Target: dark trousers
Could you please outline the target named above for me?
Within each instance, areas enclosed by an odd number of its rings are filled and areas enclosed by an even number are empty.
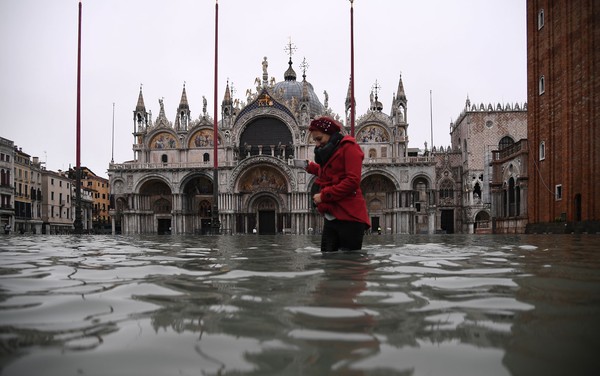
[[[359,250],[362,248],[362,244],[364,233],[366,226],[364,223],[358,222],[335,220],[330,221],[325,218],[321,241],[321,252],[331,252],[341,250]]]

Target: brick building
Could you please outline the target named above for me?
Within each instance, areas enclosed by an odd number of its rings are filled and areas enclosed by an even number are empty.
[[[599,117],[600,113],[600,79],[598,70],[600,66],[600,7],[597,1],[583,0],[562,1],[548,0],[527,0],[528,92],[529,187],[528,208],[529,221],[528,232],[552,231],[557,232],[600,231],[600,187],[597,176],[600,166],[600,153],[597,148],[600,143]]]

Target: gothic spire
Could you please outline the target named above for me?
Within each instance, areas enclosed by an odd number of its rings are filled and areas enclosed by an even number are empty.
[[[351,107],[352,93],[352,87],[351,79],[353,78],[350,78],[348,88],[347,94],[345,102],[346,111],[347,110]]]
[[[184,109],[189,110],[189,106],[186,92],[185,83],[184,81],[184,83],[182,93],[182,94],[179,105],[178,110],[180,110]]]
[[[142,84],[140,84],[140,89],[137,103],[135,111],[138,112],[144,112],[146,111],[143,97],[142,90]]]
[[[400,73],[400,75],[397,92],[396,97],[396,99],[401,100],[406,100],[406,95],[404,90],[402,78]]]
[[[227,80],[226,88],[224,97],[223,102],[223,104],[230,104],[232,101],[229,84],[229,80]]]

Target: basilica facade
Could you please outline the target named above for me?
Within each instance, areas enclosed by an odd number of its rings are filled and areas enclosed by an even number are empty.
[[[134,127],[134,160],[122,163],[110,163],[108,172],[111,190],[111,217],[113,232],[127,234],[160,233],[187,234],[209,233],[214,222],[212,211],[218,208],[219,233],[241,234],[250,233],[269,234],[286,233],[303,234],[320,232],[323,220],[312,204],[311,196],[318,189],[314,183],[315,178],[293,164],[293,159],[312,159],[314,146],[307,128],[312,118],[322,115],[334,116],[345,125],[342,133],[350,133],[350,91],[346,100],[346,112],[343,119],[330,110],[326,92],[324,102],[320,101],[304,72],[298,80],[290,58],[283,82],[269,76],[266,57],[255,89],[246,93],[246,101],[233,100],[227,83],[217,126],[218,136],[214,138],[214,120],[207,113],[205,99],[202,114],[193,119],[184,84],[180,102],[173,122],[168,118],[161,100],[159,115],[155,120],[146,108],[141,88],[133,115]],[[366,200],[373,230],[396,234],[434,233],[448,228],[462,229],[460,171],[444,165],[452,158],[435,157],[433,153],[412,152],[408,145],[407,99],[401,76],[388,114],[383,112],[383,105],[372,92],[369,111],[358,115],[355,124],[355,136],[365,155],[361,187]],[[445,217],[443,227],[438,202],[438,180],[450,182],[452,194],[444,199]],[[214,147],[216,142],[218,168],[214,168]],[[436,163],[447,169],[436,173]]]

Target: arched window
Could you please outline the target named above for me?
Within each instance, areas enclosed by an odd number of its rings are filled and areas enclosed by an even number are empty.
[[[542,76],[540,76],[538,86],[539,91],[539,95],[543,94],[545,91],[545,78],[542,74]]]
[[[509,207],[508,209],[509,213],[509,217],[515,216],[516,208],[516,204],[515,185],[515,181],[513,177],[512,176],[509,180],[508,185],[508,203]]]
[[[504,136],[500,141],[498,147],[499,150],[502,150],[514,144],[514,140],[510,137],[508,136]]]
[[[451,199],[453,198],[454,186],[451,180],[447,179],[440,184],[439,194],[440,200],[445,199]]]
[[[473,190],[473,194],[474,198],[479,199],[481,199],[482,191],[481,192],[481,187],[479,183],[480,182],[477,182],[474,187]]]
[[[165,154],[164,153],[161,157],[162,164],[163,163],[168,163],[168,156]]]
[[[210,161],[210,157],[209,153],[204,153],[203,156],[203,161],[206,163]]]
[[[543,141],[541,141],[539,145],[539,160],[544,160],[545,158],[545,142]]]
[[[426,204],[428,201],[428,189],[429,187],[428,182],[424,177],[419,177],[414,181],[413,186],[413,200],[418,211],[420,211],[421,206],[421,202]]]

